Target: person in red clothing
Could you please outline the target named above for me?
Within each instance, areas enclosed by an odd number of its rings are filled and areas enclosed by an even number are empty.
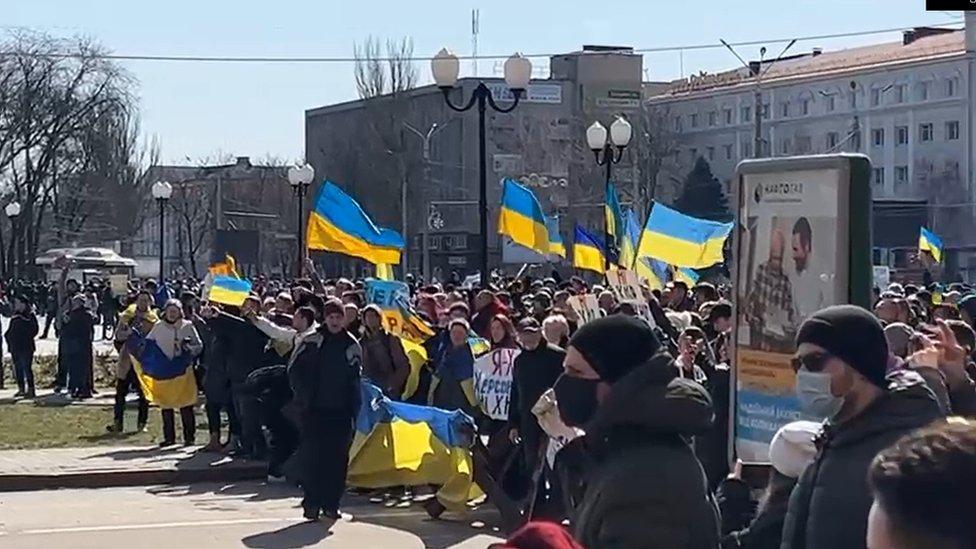
[[[490,545],[490,549],[584,549],[561,525],[548,522],[529,522],[512,534],[506,542]]]

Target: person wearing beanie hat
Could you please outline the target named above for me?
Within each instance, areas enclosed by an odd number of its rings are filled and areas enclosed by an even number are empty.
[[[689,440],[711,429],[714,415],[710,395],[699,383],[677,377],[673,359],[664,352],[652,329],[640,319],[621,315],[600,318],[581,326],[569,341],[563,371],[553,388],[556,410],[566,425],[581,427],[586,433],[567,442],[556,456],[555,469],[568,500],[566,506],[574,526],[574,536],[584,547],[718,547],[719,518],[701,465]],[[540,419],[540,425],[551,435],[566,429],[551,429],[543,420],[549,411],[536,406],[533,410]],[[634,517],[640,517],[640,526],[635,528]]]
[[[797,350],[792,362],[796,375],[796,391],[801,410],[810,419],[825,420],[825,426],[817,438],[818,454],[801,476],[790,500],[783,535],[783,547],[863,547],[871,499],[864,472],[875,455],[907,432],[925,425],[943,414],[932,392],[918,373],[910,370],[896,370],[885,376],[890,352],[881,323],[866,310],[852,305],[838,305],[819,310],[802,324],[796,336]]]

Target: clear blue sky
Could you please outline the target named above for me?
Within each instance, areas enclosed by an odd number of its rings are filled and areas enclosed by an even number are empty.
[[[371,34],[382,38],[413,37],[416,55],[431,55],[444,45],[458,53],[470,53],[470,9],[480,7],[481,21],[479,48],[482,54],[569,52],[587,43],[649,47],[763,39],[813,35],[939,23],[959,18],[958,14],[924,11],[924,0],[755,0],[679,2],[660,0],[618,0],[609,3],[575,0],[552,1],[496,0],[492,2],[456,1],[324,0],[208,0],[152,2],[112,0],[16,0],[4,6],[1,27],[27,27],[58,35],[83,33],[97,38],[113,51],[124,54],[262,56],[351,56],[354,43]],[[160,139],[163,161],[176,162],[224,153],[259,158],[270,154],[292,159],[303,156],[303,110],[356,98],[351,64],[231,64],[131,61],[124,64],[139,79],[144,131]],[[725,49],[684,52],[684,73],[730,68],[738,64]],[[644,65],[648,79],[665,80],[680,76],[678,53],[645,55]],[[820,46],[830,50],[849,45],[899,39],[895,34],[796,44],[797,52]],[[428,64],[419,65],[422,81],[430,81]],[[755,58],[757,47],[742,48],[742,57]],[[490,74],[493,62],[481,61],[481,74]],[[769,45],[774,56],[782,46]]]

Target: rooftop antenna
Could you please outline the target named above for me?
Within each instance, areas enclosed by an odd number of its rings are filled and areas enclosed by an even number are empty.
[[[472,37],[472,77],[478,77],[478,39],[479,29],[480,9],[472,9],[471,27]]]

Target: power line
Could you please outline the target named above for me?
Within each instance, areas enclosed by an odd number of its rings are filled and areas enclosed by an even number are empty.
[[[301,56],[276,57],[272,56],[225,56],[171,55],[117,54],[85,54],[74,52],[59,52],[51,53],[6,51],[0,53],[0,57],[9,57],[21,55],[29,57],[62,59],[89,58],[124,61],[181,62],[250,63],[347,63],[356,62],[356,57],[323,57]],[[789,42],[793,40],[804,41],[844,38],[900,32],[910,27],[902,27],[805,36],[797,38],[793,37],[746,41],[729,43],[732,47],[762,45]],[[640,48],[633,49],[633,53],[655,53],[724,48],[722,42],[711,43]],[[459,60],[505,60],[511,55],[458,55]],[[414,57],[399,59],[381,57],[376,60],[383,62],[398,60],[416,62],[430,61],[432,57]],[[545,58],[565,54],[566,52],[522,54],[528,58]],[[928,27],[948,27],[959,25],[958,21],[926,25]]]

